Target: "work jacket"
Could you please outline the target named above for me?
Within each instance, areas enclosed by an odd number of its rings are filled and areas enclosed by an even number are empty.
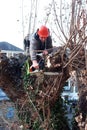
[[[53,50],[49,48],[52,48],[53,46],[52,45],[52,41],[51,36],[48,36],[46,40],[45,39],[45,43],[42,43],[40,39],[39,38],[38,34],[36,33],[32,35],[30,39],[30,54],[31,60],[38,60],[36,58],[36,54],[40,52],[37,52],[37,50],[43,50],[50,49],[48,50],[48,54],[49,53]]]

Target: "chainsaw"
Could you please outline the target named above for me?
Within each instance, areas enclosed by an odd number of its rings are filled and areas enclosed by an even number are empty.
[[[45,66],[45,62],[44,58],[43,53],[39,53],[41,54],[37,54],[37,61],[39,65],[39,69],[37,69],[32,66],[30,66],[29,72],[38,71],[43,70]]]

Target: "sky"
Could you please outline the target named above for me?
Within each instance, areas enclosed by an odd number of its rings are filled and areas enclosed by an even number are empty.
[[[10,43],[11,44],[15,45],[15,46],[20,48],[22,49],[24,48],[23,44],[23,40],[24,38],[28,33],[29,24],[27,19],[29,19],[29,14],[31,6],[30,5],[30,1],[36,1],[34,0],[0,0],[0,42],[5,41]],[[53,0],[38,0],[39,2],[38,1],[37,19],[38,19],[35,24],[36,25],[35,32],[36,30],[40,26],[44,24],[44,17],[46,16],[45,12],[46,14],[45,8],[48,7],[49,3],[53,2],[51,1]],[[62,0],[57,0],[57,2],[60,6],[59,2]],[[49,29],[51,29],[49,25],[47,25]],[[57,43],[56,41],[55,46],[57,46],[58,42]],[[32,8],[34,9],[34,5]],[[65,0],[67,1],[69,0]],[[43,22],[40,22],[41,21]]]
[[[29,22],[28,23],[29,19],[29,15],[31,6],[30,7],[30,2],[31,0],[0,0],[0,42],[5,41],[10,43],[11,44],[15,45],[15,46],[20,48],[23,49],[24,47],[23,45],[23,41],[24,37],[28,34]],[[35,24],[36,25],[35,32],[37,28],[43,24],[44,24],[44,17],[46,16],[45,12],[46,14],[45,8],[48,7],[49,3],[53,2],[51,1],[53,0],[38,0],[38,5],[37,16],[37,20]],[[34,5],[32,6],[33,10],[34,10]],[[56,2],[58,3],[58,5],[60,0]],[[51,28],[47,25],[49,29]],[[41,24],[40,22],[41,20]],[[33,1],[35,0],[32,0]],[[56,46],[56,43],[55,44]]]
[[[18,33],[19,29],[18,24],[17,18],[18,20],[19,6],[19,2],[18,4],[17,0],[0,0],[0,42],[3,41],[5,41],[17,46],[17,47],[21,47],[22,49],[21,40],[21,36],[19,32]]]
[[[26,35],[27,35],[28,31],[28,30],[29,25],[28,20],[25,19],[29,18],[29,16],[25,14],[29,14],[30,10],[29,11],[30,7],[30,1],[32,0],[0,0],[0,42],[5,41],[10,43],[11,44],[16,45],[14,46],[18,47],[22,49],[24,48],[23,45],[23,40]],[[45,15],[45,12],[44,8],[48,6],[49,2],[51,3],[52,0],[37,0],[39,1],[38,8],[38,14],[37,19],[38,19],[43,19]],[[40,27],[39,26],[39,24],[38,20],[37,21],[36,28]],[[57,0],[58,4],[60,0]],[[34,10],[34,5],[33,8]],[[69,0],[65,0],[67,1]]]
[[[26,13],[26,9],[28,12],[29,8],[28,4],[29,6],[29,3],[30,5],[29,0],[0,0],[0,42],[5,41],[10,43],[22,49],[23,49],[23,41],[24,35],[26,35],[27,31],[28,31],[28,26],[26,30],[27,30],[26,32],[23,32],[24,31],[23,28],[23,22],[22,20],[25,14],[23,13]],[[45,0],[44,1],[44,4],[41,0],[39,4],[42,5],[41,8],[41,10],[45,9],[42,7],[45,6],[45,2],[47,5],[47,1],[46,3]],[[22,5],[22,1],[23,3],[25,5]],[[42,16],[39,13],[40,17]],[[22,9],[23,6],[23,11]],[[22,33],[26,33],[24,34]]]

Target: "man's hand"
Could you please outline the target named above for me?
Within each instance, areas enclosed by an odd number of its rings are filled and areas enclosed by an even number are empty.
[[[38,65],[37,60],[33,60],[32,62],[33,62],[32,68],[33,66],[35,69],[39,69],[39,63]]]
[[[43,52],[43,55],[47,55],[48,53],[47,49],[46,51],[45,49]]]

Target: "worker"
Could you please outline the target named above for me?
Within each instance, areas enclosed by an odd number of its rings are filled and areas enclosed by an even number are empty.
[[[29,35],[28,33],[26,37],[25,35],[24,42],[24,50],[26,53],[30,53],[29,52],[30,40],[29,39]]]
[[[52,47],[53,49],[52,43],[52,39],[50,35],[50,31],[49,30],[46,26],[43,25],[38,29],[37,30],[32,36],[30,40],[30,55],[32,63],[32,66],[36,69],[40,68],[39,67],[39,64],[37,58],[37,53],[39,53],[38,50],[42,50],[43,55],[46,55],[52,52]]]

